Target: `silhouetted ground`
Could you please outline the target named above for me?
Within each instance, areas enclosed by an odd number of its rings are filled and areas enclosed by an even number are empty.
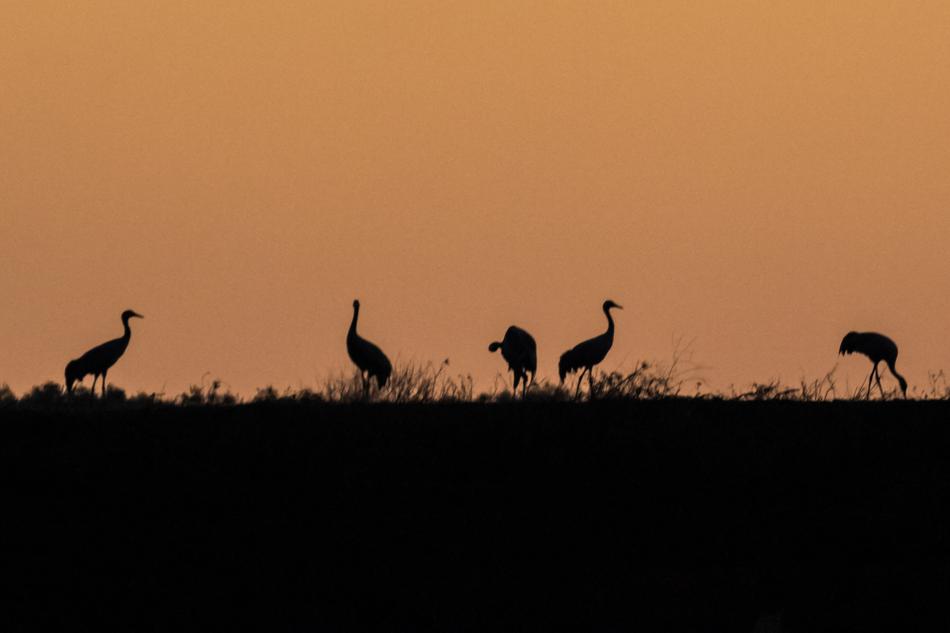
[[[265,403],[230,407],[114,406],[99,403],[34,411],[11,407],[0,410],[0,479],[3,483],[3,631],[170,631],[250,628],[269,631],[751,631],[758,616],[781,611],[784,631],[949,630],[950,402],[826,403],[667,400],[579,404],[340,405]]]

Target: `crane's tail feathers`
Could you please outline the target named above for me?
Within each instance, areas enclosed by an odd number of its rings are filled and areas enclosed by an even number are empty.
[[[576,356],[573,349],[563,353],[559,359],[559,374],[561,383],[563,383],[567,375],[583,367],[582,363],[574,357]]]
[[[498,350],[502,345],[502,343],[497,341],[491,343],[488,348],[489,352],[494,352]]]

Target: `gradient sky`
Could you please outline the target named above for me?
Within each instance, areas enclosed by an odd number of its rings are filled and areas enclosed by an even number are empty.
[[[926,385],[928,371],[950,366],[950,256],[950,4],[942,1],[612,2],[74,2],[0,4],[0,379],[19,392],[46,379],[61,380],[65,362],[122,331],[118,315],[127,307],[147,315],[109,380],[125,388],[177,394],[209,372],[246,396],[259,386],[317,386],[328,374],[350,369],[344,342],[353,297],[363,301],[361,331],[398,361],[451,359],[451,371],[471,374],[487,390],[504,363],[485,348],[515,322],[539,340],[540,374],[556,380],[556,359],[564,349],[605,329],[600,303],[610,297],[625,306],[605,369],[632,368],[637,359],[669,360],[676,338],[688,341],[712,387],[819,376],[839,363],[839,378],[855,386],[869,370],[864,359],[835,357],[839,341],[849,328],[888,332],[902,348],[898,364],[912,384]]]

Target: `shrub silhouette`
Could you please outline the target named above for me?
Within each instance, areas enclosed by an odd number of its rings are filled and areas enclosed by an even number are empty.
[[[438,367],[430,362],[423,364],[414,363],[396,364],[386,385],[375,394],[375,399],[380,402],[401,403],[453,402],[468,402],[474,399],[474,379],[469,375],[449,376],[445,370],[450,365],[447,358]],[[366,401],[369,397],[364,391],[361,377],[357,371],[352,374],[340,374],[330,377],[324,382],[322,391],[319,395],[328,402],[347,403]]]
[[[33,387],[30,392],[21,398],[21,404],[25,404],[35,406],[50,406],[63,404],[65,397],[65,393],[63,387],[57,383],[50,381]]]
[[[104,400],[107,402],[115,404],[127,402],[126,392],[122,388],[112,385],[107,385],[106,394]]]
[[[251,401],[257,403],[266,402],[275,402],[282,399],[281,395],[274,386],[269,385],[262,388],[258,388],[255,395]]]
[[[835,368],[819,378],[787,384],[775,379],[753,383],[743,390],[731,385],[726,391],[703,391],[703,380],[695,380],[693,368],[682,369],[679,357],[675,356],[671,364],[638,362],[632,371],[617,370],[594,375],[591,390],[575,390],[543,378],[533,383],[524,398],[525,402],[571,402],[609,400],[705,399],[710,400],[819,402],[864,399],[864,386],[843,390],[835,377]],[[276,402],[344,404],[370,401],[397,404],[449,402],[454,403],[504,403],[517,400],[499,372],[492,390],[476,394],[472,375],[449,374],[450,363],[447,359],[440,363],[397,363],[385,388],[367,394],[357,371],[329,376],[317,389],[302,388],[280,391],[272,385],[257,389],[249,403]],[[154,406],[233,406],[246,402],[231,392],[219,378],[192,385],[184,392],[169,400],[159,393],[139,393],[131,397],[121,388],[109,384],[105,397],[96,398],[87,387],[77,386],[71,394],[66,394],[61,384],[50,382],[35,386],[18,398],[8,385],[0,385],[0,407],[47,408],[65,406],[149,407]],[[950,386],[943,371],[929,373],[929,387],[910,390],[919,400],[950,400]]]
[[[217,405],[226,406],[231,406],[238,403],[239,399],[228,390],[226,388],[222,391],[223,382],[219,379],[213,379],[207,386],[194,384],[190,386],[187,391],[179,395],[175,400],[179,404],[185,406],[202,406],[206,405],[213,406]]]

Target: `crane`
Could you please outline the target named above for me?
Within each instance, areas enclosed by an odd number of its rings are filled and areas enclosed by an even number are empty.
[[[371,378],[375,378],[380,389],[386,384],[392,371],[392,366],[389,360],[379,347],[357,334],[357,327],[360,305],[358,300],[353,301],[353,316],[346,340],[348,355],[359,370],[364,390],[364,394],[368,393]]]
[[[559,360],[559,373],[561,384],[567,375],[579,369],[583,370],[578,375],[578,391],[585,371],[587,372],[591,390],[593,389],[592,374],[592,369],[604,359],[612,346],[614,333],[614,322],[610,312],[611,308],[623,309],[612,300],[608,300],[603,303],[602,309],[606,316],[608,323],[608,329],[602,334],[582,342],[562,354]]]
[[[121,316],[124,329],[124,336],[109,341],[91,349],[78,358],[69,362],[65,369],[65,377],[67,393],[71,393],[75,382],[81,382],[85,376],[91,374],[95,377],[91,390],[94,395],[96,381],[101,375],[102,383],[102,395],[105,396],[107,372],[118,360],[123,354],[129,345],[131,334],[129,323],[130,318],[145,318],[141,315],[131,310],[125,310]]]
[[[895,365],[898,354],[898,348],[895,342],[885,335],[874,332],[860,332],[850,331],[843,339],[839,348],[839,355],[843,354],[862,353],[872,361],[872,367],[868,385],[867,398],[869,400],[873,382],[875,378],[883,399],[885,395],[881,384],[878,366],[881,361],[885,362],[893,375],[897,378],[904,397],[906,398],[907,383],[903,376],[897,372]]]
[[[502,341],[496,341],[491,343],[487,349],[491,352],[496,352],[500,347],[502,356],[507,362],[510,370],[514,375],[514,383],[513,387],[515,394],[520,382],[522,386],[522,398],[525,397],[528,384],[528,373],[531,372],[531,382],[533,383],[537,365],[537,348],[535,340],[527,331],[513,325],[507,329]]]

